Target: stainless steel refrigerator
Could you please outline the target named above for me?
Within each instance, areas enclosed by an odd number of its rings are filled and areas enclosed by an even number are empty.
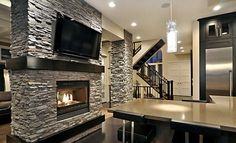
[[[218,48],[210,49],[206,49],[206,95],[215,95],[226,96],[230,96],[232,95],[233,83],[233,54],[232,47],[226,47],[222,48]]]

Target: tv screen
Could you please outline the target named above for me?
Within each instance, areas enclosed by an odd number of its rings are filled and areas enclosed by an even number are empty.
[[[80,23],[75,21],[70,18],[65,16],[60,16],[59,13],[57,17],[56,28],[55,39],[54,48],[58,53],[77,57],[85,58],[98,59],[99,57],[101,38],[101,33]]]

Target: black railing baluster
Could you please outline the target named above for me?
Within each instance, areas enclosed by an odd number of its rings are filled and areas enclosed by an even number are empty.
[[[145,87],[144,91],[146,91],[147,97],[150,97],[152,93],[151,90],[152,89],[153,89],[159,93],[161,99],[164,99],[173,100],[173,80],[172,82],[168,80],[157,72],[154,68],[147,64],[148,65],[144,64],[142,65],[142,69],[138,74],[139,76],[150,85],[149,88],[151,89],[146,89]]]
[[[163,94],[162,85],[162,79],[161,81],[159,77],[159,90],[160,98],[163,98]]]
[[[109,108],[111,108],[111,85],[109,85]]]
[[[173,93],[173,80],[171,80],[170,83],[171,89],[170,90],[170,94],[171,100],[174,100]]]
[[[140,98],[139,95],[139,90],[140,90],[138,86],[136,88],[137,92],[136,90],[136,95],[137,93],[136,98]]]
[[[167,81],[167,98],[169,101],[170,97],[170,81]]]

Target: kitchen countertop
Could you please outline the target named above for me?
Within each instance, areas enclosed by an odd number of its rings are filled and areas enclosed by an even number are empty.
[[[146,99],[138,99],[121,105],[113,108],[109,109],[109,112],[118,111],[133,113],[143,115],[147,119],[159,120],[164,121],[170,121],[199,126],[216,128],[225,131],[236,132],[236,97],[211,96],[214,103],[204,103],[190,102],[176,101],[168,100]]]

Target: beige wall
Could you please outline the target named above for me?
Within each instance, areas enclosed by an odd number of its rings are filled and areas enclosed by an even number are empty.
[[[163,75],[168,79],[167,71],[169,70],[167,64],[168,62],[172,62],[175,61],[175,62],[179,61],[183,61],[190,60],[190,55],[189,53],[185,54],[179,54],[167,53],[167,47],[165,44],[162,49],[163,57],[163,63],[162,61],[163,65]]]
[[[4,74],[5,86],[5,91],[10,91],[10,85],[9,72],[8,70],[4,70]]]
[[[110,77],[110,68],[109,70],[110,64],[110,54],[111,46],[111,42],[103,42],[102,45],[102,52],[103,66],[105,66],[105,71],[102,76],[103,76],[103,81],[104,91],[103,102],[108,102],[109,100],[109,93]]]
[[[199,23],[200,22],[197,21],[193,22],[193,33],[192,38],[193,44],[192,42],[193,46],[193,99],[197,100],[200,99],[199,95],[200,89],[199,78],[200,80],[199,65],[200,67],[199,58],[199,47],[200,49],[199,44]]]
[[[124,29],[122,28],[118,25],[113,22],[109,19],[103,15],[102,16],[102,28],[106,30],[107,31],[109,31],[106,33],[109,33],[118,37],[118,39],[114,38],[111,39],[118,40],[123,39],[124,39]],[[108,37],[110,37],[109,34]],[[110,40],[112,41],[114,40]]]

